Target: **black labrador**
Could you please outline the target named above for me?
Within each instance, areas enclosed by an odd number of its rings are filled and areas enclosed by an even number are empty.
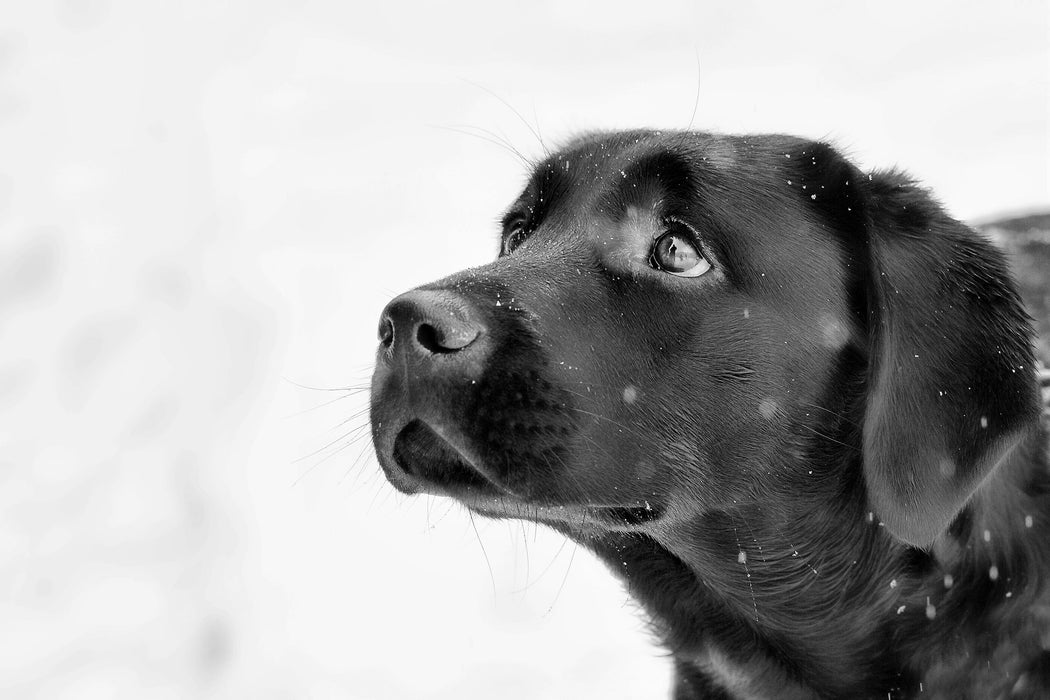
[[[382,468],[397,490],[450,496],[480,515],[543,522],[592,550],[621,577],[674,657],[676,698],[1050,698],[1050,477],[1031,325],[1001,252],[945,211],[907,176],[894,170],[864,174],[829,145],[781,135],[747,136],[633,131],[587,135],[539,163],[504,218],[499,259],[394,298],[382,313],[371,407],[373,439]]]

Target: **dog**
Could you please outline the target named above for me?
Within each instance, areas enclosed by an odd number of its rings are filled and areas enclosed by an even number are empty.
[[[525,519],[548,525],[594,552],[625,583],[674,659],[673,698],[1050,698],[1050,477],[1032,327],[1001,250],[946,213],[927,191],[899,170],[862,172],[830,144],[782,135],[742,136],[642,130],[585,134],[537,163],[522,193],[503,216],[498,259],[395,297],[381,314],[370,410],[373,443],[385,476],[400,492],[448,495],[484,517]]]

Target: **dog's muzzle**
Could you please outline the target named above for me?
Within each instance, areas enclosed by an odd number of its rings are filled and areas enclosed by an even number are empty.
[[[428,491],[454,494],[464,491],[503,491],[494,475],[488,473],[464,423],[468,398],[486,370],[492,343],[476,310],[464,299],[449,290],[416,290],[397,296],[382,312],[378,331],[380,342],[373,384],[373,433],[381,464],[391,482],[404,492]]]

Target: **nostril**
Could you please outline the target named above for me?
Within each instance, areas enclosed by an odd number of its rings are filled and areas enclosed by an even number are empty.
[[[417,328],[416,339],[419,345],[434,354],[455,352],[464,348],[474,341],[478,335],[478,331],[474,327],[463,325],[453,325],[443,328],[427,323],[421,323]]]
[[[384,316],[381,320],[378,331],[379,340],[383,346],[389,348],[393,342],[394,338],[394,329],[393,324],[389,317]]]
[[[485,331],[485,326],[478,313],[466,300],[451,292],[440,290],[414,290],[399,296],[390,302],[380,315],[378,334],[382,350],[388,359],[398,353],[408,353],[416,357],[421,357],[451,354],[466,348],[476,341]]]
[[[443,347],[439,340],[437,331],[431,324],[420,324],[417,330],[417,342],[424,348],[433,353],[450,352],[451,350]]]

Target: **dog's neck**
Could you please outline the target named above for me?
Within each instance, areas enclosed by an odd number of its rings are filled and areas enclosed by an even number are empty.
[[[846,494],[864,494],[856,453],[816,478],[838,479],[837,488],[812,489],[808,500],[796,496],[776,505],[749,504],[701,514],[664,525],[652,535],[610,535],[588,542],[624,579],[630,592],[647,608],[680,666],[690,664],[743,696],[806,697],[806,686],[838,688],[840,693],[866,695],[876,687],[895,696],[908,696],[938,676],[991,654],[1004,637],[1022,664],[1026,654],[1038,654],[1040,623],[1027,611],[1046,596],[1046,583],[1035,572],[1050,570],[1050,554],[1042,544],[1050,540],[1050,480],[1044,431],[1025,439],[982,487],[952,527],[928,552],[909,547],[894,539],[860,498],[850,500]],[[1010,598],[1011,620],[996,616],[995,629],[971,629],[969,649],[914,648],[909,640],[960,638],[953,634],[932,635],[920,633],[930,625],[960,626],[960,621],[990,618],[976,614]],[[836,649],[835,659],[817,654],[817,650]],[[834,624],[813,625],[815,619],[834,620]]]

